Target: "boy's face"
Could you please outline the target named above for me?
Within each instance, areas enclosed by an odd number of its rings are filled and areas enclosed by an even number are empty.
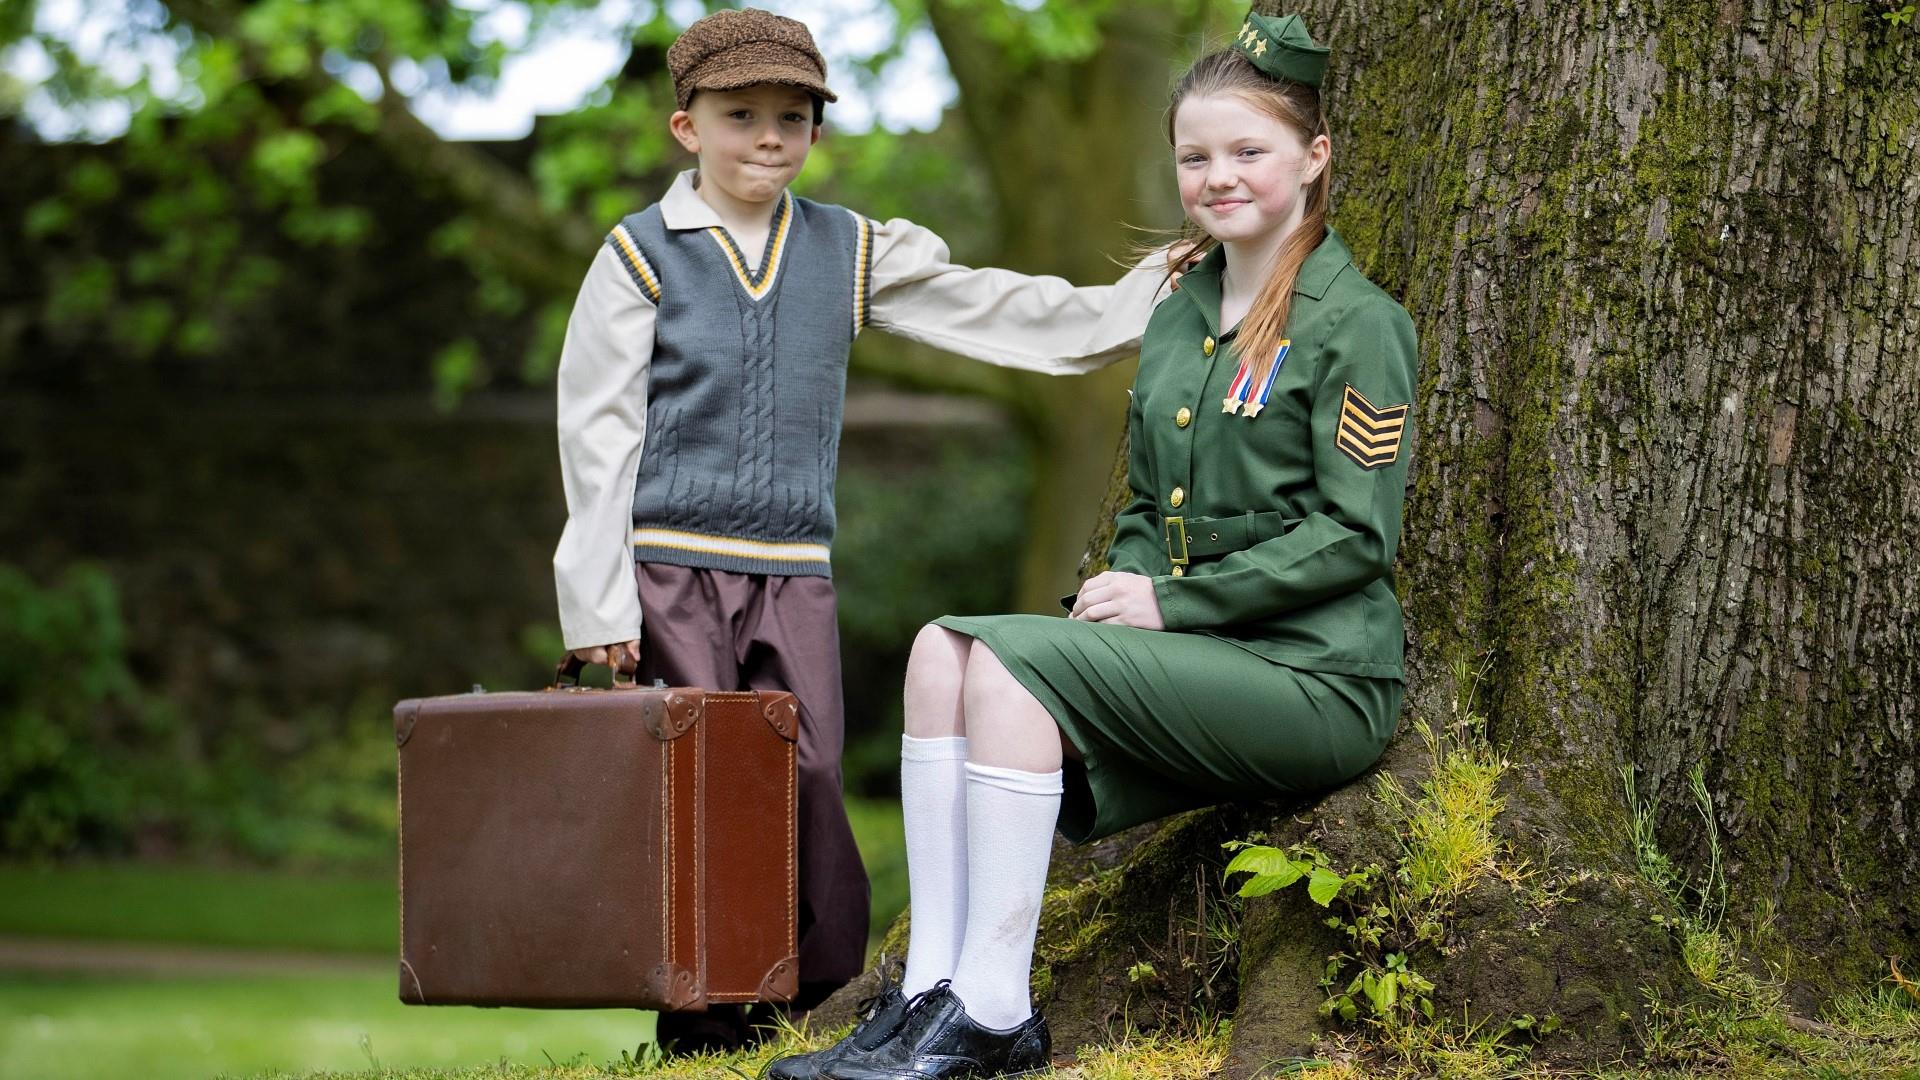
[[[687,110],[675,112],[668,123],[678,142],[698,156],[702,183],[713,183],[734,199],[751,204],[774,201],[800,171],[820,130],[813,123],[814,101],[806,91],[787,85],[763,83],[736,90],[696,92]]]

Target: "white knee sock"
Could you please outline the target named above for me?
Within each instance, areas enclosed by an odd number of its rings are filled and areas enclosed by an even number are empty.
[[[965,767],[967,795],[967,905],[965,937],[953,979],[953,989],[975,1021],[989,1028],[1008,1029],[1032,1016],[1029,982],[1033,950],[1063,787],[1063,772],[1037,773],[967,763]]]
[[[961,951],[967,904],[967,804],[964,780],[968,741],[963,737],[921,739],[902,735],[901,790],[911,901],[910,936],[903,990],[909,996],[930,988],[935,982],[952,977]]]

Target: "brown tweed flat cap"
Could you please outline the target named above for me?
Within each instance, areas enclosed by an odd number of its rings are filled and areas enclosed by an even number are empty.
[[[733,90],[763,82],[797,86],[829,103],[838,99],[825,85],[826,63],[804,23],[759,9],[749,9],[723,10],[698,20],[684,31],[667,51],[667,62],[675,87],[678,108],[685,110],[697,90]]]

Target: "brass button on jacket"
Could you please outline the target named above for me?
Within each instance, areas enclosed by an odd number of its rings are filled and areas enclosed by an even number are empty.
[[[1183,429],[1189,426],[1192,420],[1192,412],[1190,408],[1182,407],[1178,411],[1175,417],[1176,426]]]
[[[1185,493],[1183,487],[1175,487],[1171,493],[1170,500],[1170,505],[1174,508],[1178,508],[1182,506],[1185,501]]]
[[[1210,357],[1216,352],[1216,344],[1213,337],[1209,336],[1203,340],[1202,351],[1206,356]]]

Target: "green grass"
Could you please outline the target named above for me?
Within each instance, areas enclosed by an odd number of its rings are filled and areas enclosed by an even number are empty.
[[[274,1071],[365,1070],[370,1068],[449,1069],[502,1060],[541,1066],[582,1056],[593,1062],[613,1060],[652,1036],[652,1014],[629,1011],[544,1011],[406,1007],[398,1003],[391,974],[290,978],[139,979],[54,976],[0,976],[0,1076],[14,1080],[94,1080],[111,1077],[169,1080]]]
[[[125,864],[63,865],[41,867],[0,865],[0,934],[26,936],[233,947],[391,953],[397,946],[395,883],[393,877],[315,876],[255,871]]]
[[[67,864],[41,867],[0,864],[0,935],[228,948],[323,951],[368,956],[369,974],[166,978],[0,974],[0,1078],[7,1080],[124,1077],[146,1080],[233,1075],[363,1072],[369,1075],[453,1076],[470,1069],[492,1077],[500,1060],[527,1066],[507,1073],[555,1075],[551,1063],[600,1066],[652,1039],[652,1015],[636,1011],[550,1011],[403,1007],[396,999],[395,978],[380,965],[396,948],[395,886],[391,876],[295,875],[266,871],[135,864]],[[873,883],[875,938],[907,900],[904,849],[897,802],[849,799],[849,814]],[[717,1064],[712,1075],[738,1079]]]

